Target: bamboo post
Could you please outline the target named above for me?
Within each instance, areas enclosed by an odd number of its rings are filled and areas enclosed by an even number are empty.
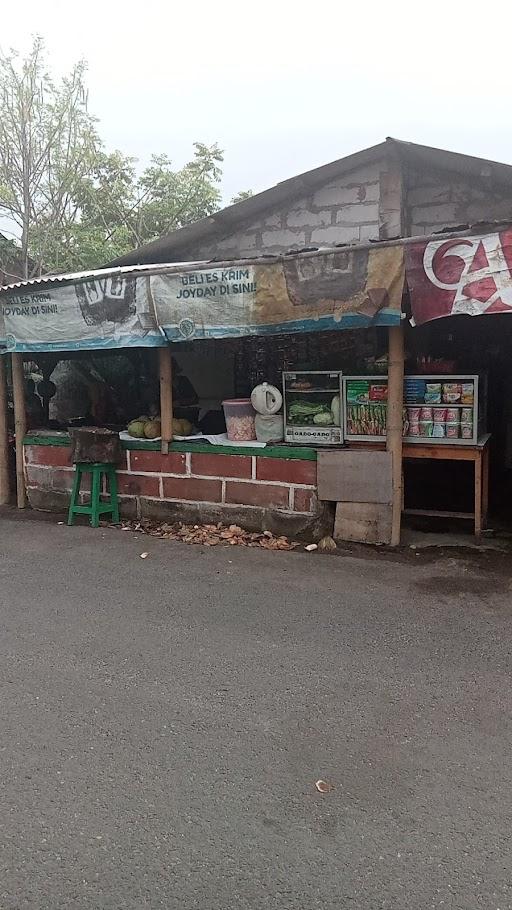
[[[7,386],[5,362],[5,355],[0,355],[0,506],[9,503],[10,493],[9,456],[8,425],[8,413]]]
[[[398,546],[400,542],[403,479],[402,460],[403,416],[404,332],[403,325],[389,327],[388,396],[386,446],[392,457],[392,512],[391,545]]]
[[[172,440],[173,433],[172,430],[173,410],[172,391],[172,358],[170,345],[163,348],[159,348],[159,364],[160,398],[161,436],[161,452],[168,455],[169,449],[169,445]]]
[[[17,505],[19,509],[25,508],[27,503],[24,468],[24,449],[23,442],[26,430],[25,392],[24,387],[23,358],[21,353],[12,353],[12,372],[15,430],[16,466],[17,494]]]

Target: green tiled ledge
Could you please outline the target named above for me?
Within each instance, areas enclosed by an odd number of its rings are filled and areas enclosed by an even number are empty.
[[[309,460],[313,461],[317,459],[316,449],[308,447],[282,445],[270,446],[263,448],[232,446],[216,446],[208,443],[179,441],[171,443],[170,452],[193,452],[226,455],[249,455],[287,459]],[[27,434],[24,438],[24,445],[65,446],[70,446],[70,436],[66,433],[45,433],[36,432]],[[160,451],[160,441],[134,439],[130,441],[121,440],[122,448],[128,450],[139,450]]]

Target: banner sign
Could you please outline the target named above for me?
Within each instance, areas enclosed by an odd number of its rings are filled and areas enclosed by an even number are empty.
[[[158,323],[170,341],[198,338],[214,338],[321,331],[372,325],[394,325],[400,322],[404,274],[403,251],[399,246],[380,249],[342,249],[306,256],[291,256],[273,263],[211,267],[192,272],[154,275],[151,279],[151,289]]]
[[[76,282],[29,286],[0,295],[0,332],[8,351],[48,351],[155,346],[201,338],[219,338],[328,330],[373,325],[395,325],[400,323],[404,273],[403,248],[396,246],[373,249],[343,248],[313,255],[292,256],[272,262],[201,267],[196,270],[168,266],[153,274],[77,277]]]
[[[461,238],[438,239],[406,246],[406,271],[414,325],[447,316],[462,314],[473,316],[496,313],[512,313],[512,228],[505,231]]]
[[[109,277],[78,281],[73,284],[54,284],[39,290],[38,286],[17,290],[12,295],[0,297],[0,323],[7,350],[18,351],[61,351],[87,349],[115,348],[131,346],[158,346],[166,345],[151,309],[148,277]]]

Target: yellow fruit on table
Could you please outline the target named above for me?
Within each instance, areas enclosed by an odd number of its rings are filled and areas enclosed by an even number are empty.
[[[127,431],[129,435],[135,438],[145,438],[145,425],[141,420],[136,420],[128,423]]]
[[[148,439],[154,439],[161,436],[161,426],[160,421],[156,420],[148,420],[144,426],[144,436]]]

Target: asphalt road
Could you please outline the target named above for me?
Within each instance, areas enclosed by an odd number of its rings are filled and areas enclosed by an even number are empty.
[[[111,910],[148,908],[219,910],[314,910],[381,910],[512,908],[512,861],[511,576],[467,559],[400,560],[188,546],[117,531],[4,519],[0,521],[0,910]],[[336,787],[322,796],[314,787],[320,777]]]

